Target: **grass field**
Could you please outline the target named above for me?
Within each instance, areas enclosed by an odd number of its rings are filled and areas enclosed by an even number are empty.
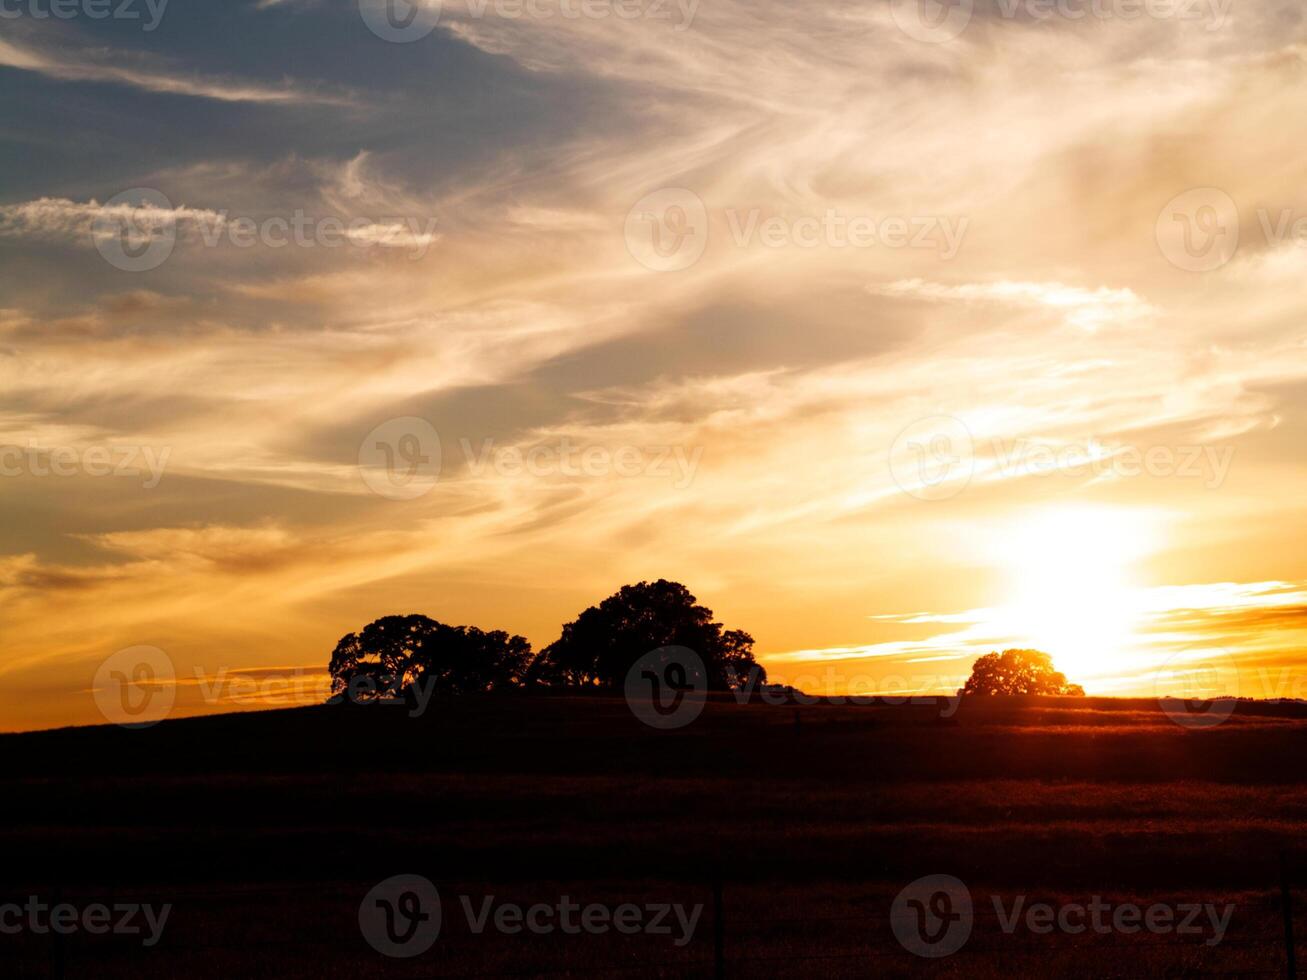
[[[1177,726],[1153,702],[1098,699],[990,699],[967,702],[950,718],[936,704],[790,707],[716,701],[688,728],[660,732],[639,724],[620,698],[471,697],[436,703],[419,719],[396,707],[324,707],[173,721],[140,731],[109,727],[4,736],[3,901],[140,902],[174,906],[158,944],[146,949],[135,936],[0,934],[8,976],[395,977],[442,975],[713,976],[716,882],[720,887],[726,975],[1150,976],[1285,975],[1280,875],[1297,887],[1297,937],[1307,936],[1307,707],[1243,704],[1226,723],[1203,731]],[[505,902],[704,905],[688,943],[668,935],[472,933],[461,898],[478,908]],[[1219,943],[1208,934],[1003,931],[999,908],[1023,902],[1235,906]],[[439,940],[410,960],[384,958],[362,939],[358,907],[374,884],[397,873],[423,875],[439,887],[443,914]],[[975,900],[975,927],[961,951],[933,961],[906,952],[891,929],[891,904],[908,882],[934,873],[956,876]]]

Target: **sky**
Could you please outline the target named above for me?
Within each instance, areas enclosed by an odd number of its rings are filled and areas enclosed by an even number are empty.
[[[102,722],[105,666],[147,660],[174,677],[176,715],[315,701],[335,641],[383,614],[406,613],[522,634],[541,649],[570,618],[627,582],[678,579],[728,627],[748,630],[771,677],[816,693],[951,693],[983,652],[1035,645],[1091,694],[1198,693],[1307,698],[1307,524],[1302,488],[1307,471],[1307,145],[1307,30],[1300,5],[1286,0],[879,0],[790,4],[756,0],[455,0],[411,9],[404,0],[242,0],[213,4],[127,0],[3,0],[0,42],[0,731]]]

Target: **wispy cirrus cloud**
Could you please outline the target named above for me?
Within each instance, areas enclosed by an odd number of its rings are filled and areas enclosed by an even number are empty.
[[[931,302],[989,304],[1021,309],[1044,309],[1062,313],[1067,323],[1088,330],[1094,330],[1107,325],[1126,325],[1146,320],[1156,314],[1156,309],[1142,299],[1132,289],[1101,287],[1091,289],[1069,286],[1059,282],[1004,282],[947,284],[916,279],[867,286],[869,293],[892,298],[914,298]]]
[[[39,74],[58,81],[102,83],[127,86],[154,93],[186,96],[235,103],[298,105],[351,106],[357,103],[349,93],[327,87],[312,88],[290,82],[272,86],[232,77],[207,76],[140,55],[122,58],[102,48],[56,49],[8,39],[0,41],[0,66]]]

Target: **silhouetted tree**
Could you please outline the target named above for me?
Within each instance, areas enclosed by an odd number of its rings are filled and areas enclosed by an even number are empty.
[[[563,628],[560,638],[541,651],[528,672],[528,681],[553,686],[622,686],[634,661],[657,648],[682,645],[694,651],[704,661],[708,690],[724,690],[749,683],[751,675],[758,684],[766,680],[765,670],[753,660],[753,638],[742,630],[723,630],[722,624],[713,621],[713,612],[699,604],[685,586],[662,579],[622,587],[618,592],[586,610]]]
[[[446,625],[422,615],[384,616],[365,627],[361,632],[348,634],[338,642],[329,664],[334,696],[351,690],[359,701],[397,695],[417,682],[437,693],[462,694],[494,690],[520,684],[531,659],[530,645],[524,638],[501,631],[484,632],[474,627]]]
[[[1084,696],[1084,690],[1080,685],[1068,683],[1064,674],[1055,670],[1050,655],[1037,650],[1023,649],[1009,649],[1001,653],[995,652],[980,657],[974,662],[971,676],[958,693],[965,695],[1019,695],[1026,694]]]

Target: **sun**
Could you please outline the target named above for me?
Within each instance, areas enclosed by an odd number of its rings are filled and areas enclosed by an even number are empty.
[[[1141,591],[1134,577],[1134,565],[1152,549],[1155,536],[1151,520],[1141,512],[1105,507],[1054,507],[1021,517],[1006,528],[998,543],[1008,581],[1008,599],[1001,617],[1024,644],[1048,652],[1071,681],[1127,670],[1136,652]]]

